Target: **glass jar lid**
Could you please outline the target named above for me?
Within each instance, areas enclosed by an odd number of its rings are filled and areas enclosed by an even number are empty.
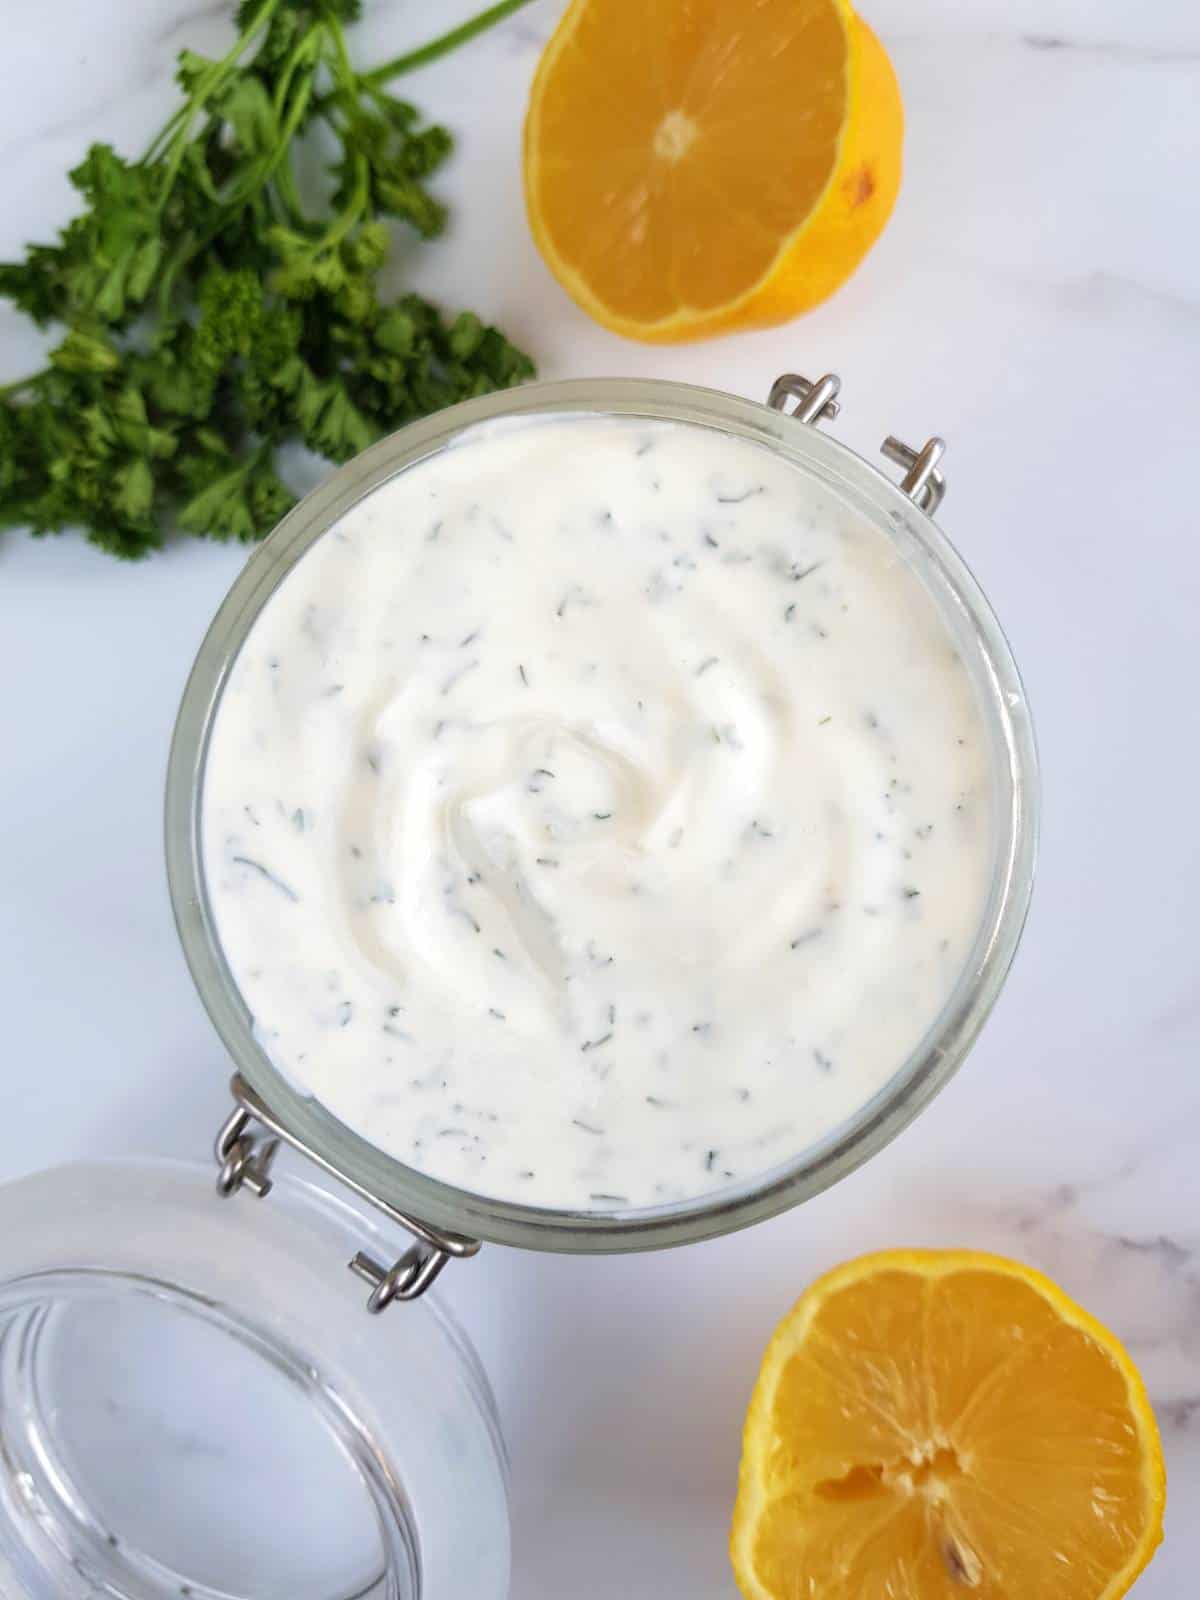
[[[389,1228],[308,1182],[281,1176],[270,1204],[227,1207],[216,1202],[209,1168],[166,1162],[80,1163],[44,1172],[0,1188],[0,1591],[10,1600],[75,1600],[103,1596],[124,1600],[253,1600],[285,1595],[291,1600],[501,1600],[508,1590],[507,1466],[490,1390],[470,1346],[436,1301],[428,1299],[401,1318],[366,1318],[351,1278],[330,1269],[363,1244],[394,1251]]]
[[[411,425],[346,465],[299,505],[248,563],[214,620],[187,685],[173,742],[167,788],[167,856],[173,903],[189,966],[210,1014],[238,1069],[234,1088],[244,1110],[411,1228],[429,1246],[392,1279],[408,1295],[450,1255],[470,1253],[474,1239],[569,1251],[631,1250],[687,1242],[749,1224],[817,1193],[879,1149],[922,1108],[961,1063],[999,992],[1018,943],[1031,889],[1036,833],[1036,756],[1022,686],[1003,633],[970,573],[930,516],[944,493],[939,439],[917,451],[889,438],[883,452],[906,469],[899,487],[857,455],[819,431],[816,424],[837,414],[837,380],[829,376],[812,385],[790,374],[776,383],[768,406],[683,384],[612,380],[535,385],[466,403]],[[975,942],[938,1017],[886,1084],[841,1125],[793,1158],[751,1179],[691,1200],[619,1212],[556,1210],[489,1198],[435,1179],[383,1153],[289,1081],[268,1058],[222,953],[209,900],[200,841],[205,764],[214,719],[232,665],[261,612],[300,559],[344,514],[387,481],[452,445],[479,423],[554,416],[639,418],[688,424],[765,446],[879,531],[928,592],[975,687],[991,744],[997,837],[991,886]],[[254,1173],[248,1149],[242,1167]]]

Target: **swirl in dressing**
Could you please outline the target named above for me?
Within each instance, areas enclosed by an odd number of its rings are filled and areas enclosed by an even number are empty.
[[[218,709],[204,780],[203,843],[210,898],[224,952],[269,1054],[287,1076],[389,1154],[455,1185],[532,1205],[609,1211],[679,1200],[751,1178],[797,1154],[876,1093],[933,1023],[968,960],[994,869],[990,748],[970,678],[932,601],[881,533],[785,460],[752,443],[684,424],[564,418],[478,430],[378,489],[313,546],[266,605],[235,663]]]

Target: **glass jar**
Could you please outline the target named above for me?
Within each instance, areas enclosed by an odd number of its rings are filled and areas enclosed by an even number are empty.
[[[369,1245],[385,1254],[398,1248],[388,1225],[294,1175],[277,1179],[271,1205],[231,1208],[215,1202],[210,1169],[193,1163],[145,1162],[75,1163],[0,1188],[0,1593],[8,1600],[263,1600],[503,1600],[509,1589],[507,1466],[490,1389],[466,1339],[432,1298],[385,1323],[364,1317],[353,1280],[328,1274],[329,1258]]]
[[[940,439],[917,452],[889,438],[883,453],[907,468],[900,486],[816,426],[837,413],[838,379],[828,376],[815,385],[789,374],[776,383],[768,406],[701,388],[657,381],[591,380],[535,385],[475,400],[410,425],[347,464],[297,506],[247,564],[209,628],[186,689],[171,751],[166,808],[167,859],[174,908],[188,963],[211,1018],[237,1068],[234,1090],[241,1107],[218,1141],[224,1187],[261,1179],[268,1150],[253,1145],[252,1123],[290,1142],[408,1227],[424,1243],[387,1277],[378,1263],[358,1263],[376,1287],[371,1304],[417,1293],[449,1256],[470,1254],[478,1240],[538,1249],[583,1252],[635,1250],[687,1243],[756,1222],[818,1193],[877,1151],[921,1110],[961,1063],[997,997],[1015,952],[1031,893],[1036,831],[1036,755],[1023,689],[1007,643],[975,580],[929,514],[941,499]],[[200,843],[200,812],[209,732],[229,669],[265,604],[308,548],[354,505],[389,479],[451,445],[466,430],[486,421],[551,414],[639,417],[692,424],[755,442],[784,457],[879,528],[929,591],[976,685],[992,744],[998,843],[990,896],[971,955],[937,1019],[885,1087],[832,1134],[755,1180],[689,1201],[611,1215],[527,1207],[450,1187],[383,1154],[286,1081],[255,1039],[250,1016],[224,962],[208,902]]]

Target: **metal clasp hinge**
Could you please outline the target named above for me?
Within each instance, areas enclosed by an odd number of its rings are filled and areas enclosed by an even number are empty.
[[[772,385],[767,402],[771,407],[806,423],[814,424],[823,420],[835,420],[840,411],[840,406],[836,398],[841,389],[841,379],[835,374],[826,374],[814,383],[798,374],[786,373],[779,376]],[[790,400],[795,400],[796,404],[789,409]]]
[[[361,1250],[348,1264],[349,1269],[373,1287],[366,1308],[375,1315],[397,1300],[413,1300],[425,1293],[451,1258],[467,1258],[479,1252],[480,1242],[466,1236],[437,1230],[384,1202],[343,1173],[282,1124],[240,1074],[235,1074],[229,1086],[236,1105],[217,1134],[213,1150],[219,1170],[216,1185],[219,1196],[228,1197],[244,1187],[261,1199],[272,1189],[271,1166],[283,1141],[381,1211],[413,1237],[413,1243],[388,1267]]]
[[[938,465],[945,453],[946,445],[942,437],[932,436],[918,452],[894,436],[888,435],[881,447],[881,453],[888,459],[906,468],[906,474],[901,483],[901,488],[921,510],[930,515],[934,513],[943,500],[946,489],[945,478]]]
[[[881,453],[888,459],[904,467],[906,471],[900,487],[923,512],[931,516],[941,503],[946,492],[946,479],[938,466],[946,450],[945,440],[937,436],[930,437],[919,451],[890,434],[881,445]],[[810,425],[837,418],[840,408],[836,396],[840,393],[841,381],[837,374],[827,373],[814,383],[798,374],[788,373],[777,378],[771,388],[767,402],[772,408]]]

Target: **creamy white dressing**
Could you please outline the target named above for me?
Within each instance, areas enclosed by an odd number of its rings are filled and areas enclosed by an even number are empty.
[[[883,533],[767,448],[689,424],[562,417],[478,430],[375,490],[315,543],[265,606],[235,662],[219,705],[204,774],[203,849],[209,896],[224,954],[266,1051],[286,1076],[386,1153],[455,1186],[539,1206],[607,1211],[679,1201],[749,1179],[797,1155],[880,1090],[932,1025],[965,965],[982,918],[994,862],[990,743],[970,677],[931,598]]]

